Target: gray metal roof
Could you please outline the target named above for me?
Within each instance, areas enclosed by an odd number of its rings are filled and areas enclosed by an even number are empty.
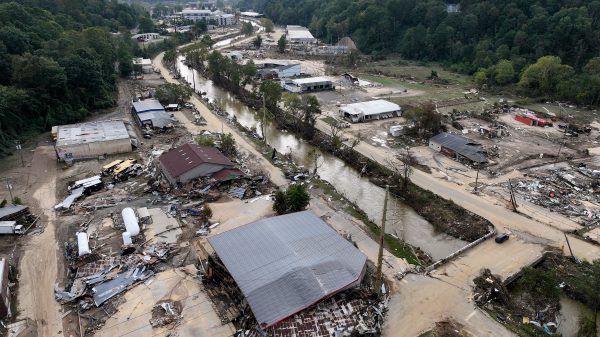
[[[141,113],[151,111],[165,111],[163,106],[162,105],[158,100],[150,99],[145,99],[147,100],[136,101],[138,102],[133,102],[133,107],[138,114]]]
[[[257,221],[208,238],[209,242],[236,282],[245,296],[258,322],[264,326],[270,326],[338,292],[358,284],[362,277],[366,262],[366,256],[313,213],[309,211],[304,211]]]
[[[151,121],[153,127],[157,128],[161,128],[165,127],[173,122],[170,116],[164,111],[149,111],[136,114],[142,123],[147,121]]]
[[[12,206],[7,206],[0,208],[0,219],[4,221],[4,218],[8,219],[15,215],[15,214],[23,211],[28,209],[28,206],[20,205],[14,205]]]
[[[434,142],[442,145],[445,147],[450,149],[474,162],[480,163],[484,163],[488,162],[485,152],[481,144],[474,141],[468,138],[459,135],[443,132],[431,138],[430,137],[430,142]]]
[[[81,144],[126,139],[130,137],[126,127],[122,120],[106,120],[102,121],[58,126],[58,130],[56,146],[65,146],[77,144]]]
[[[384,100],[374,100],[370,101],[348,104],[338,109],[351,115],[357,115],[362,116],[371,115],[375,115],[383,113],[390,113],[401,110],[400,105]]]

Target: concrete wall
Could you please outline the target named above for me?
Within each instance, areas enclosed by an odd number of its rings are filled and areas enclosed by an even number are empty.
[[[132,147],[130,138],[121,139],[108,141],[88,143],[68,145],[56,146],[57,155],[62,160],[64,160],[67,153],[72,153],[72,159],[78,159],[91,158],[106,154],[114,154],[132,152]]]

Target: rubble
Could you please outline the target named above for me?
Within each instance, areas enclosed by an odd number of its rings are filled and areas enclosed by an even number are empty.
[[[182,318],[180,304],[176,302],[166,301],[167,302],[158,303],[153,307],[152,312],[152,318],[150,319],[150,323],[153,328],[166,326],[170,324],[171,328],[178,324]]]

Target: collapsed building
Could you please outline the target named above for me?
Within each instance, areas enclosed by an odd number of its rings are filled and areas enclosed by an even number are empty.
[[[235,165],[226,157],[214,147],[197,145],[188,143],[172,149],[160,155],[159,159],[159,164],[163,174],[172,185],[179,183],[186,183],[199,177],[213,176],[218,180],[226,179],[232,175],[242,176],[242,172],[234,168]]]
[[[366,256],[313,213],[309,211],[294,213],[260,220],[208,238],[218,258],[213,259],[215,264],[221,266],[232,276],[251,309],[260,329],[265,329],[275,326],[287,318],[343,291],[359,286],[366,271]]]
[[[429,147],[435,151],[441,153],[458,161],[472,164],[481,165],[488,163],[485,150],[483,148],[482,144],[476,142],[468,138],[454,134],[443,132],[429,139]]]
[[[56,140],[55,148],[58,159],[68,162],[76,160],[95,158],[102,155],[114,154],[131,152],[136,142],[135,138],[131,136],[124,121],[120,120],[107,120],[103,121],[58,126],[54,129],[56,133],[52,135]]]

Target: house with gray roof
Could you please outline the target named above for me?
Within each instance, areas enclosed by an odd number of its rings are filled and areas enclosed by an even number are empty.
[[[429,139],[429,147],[435,151],[441,153],[461,162],[466,162],[472,164],[482,165],[488,163],[487,154],[482,145],[468,138],[459,135],[443,132]]]

